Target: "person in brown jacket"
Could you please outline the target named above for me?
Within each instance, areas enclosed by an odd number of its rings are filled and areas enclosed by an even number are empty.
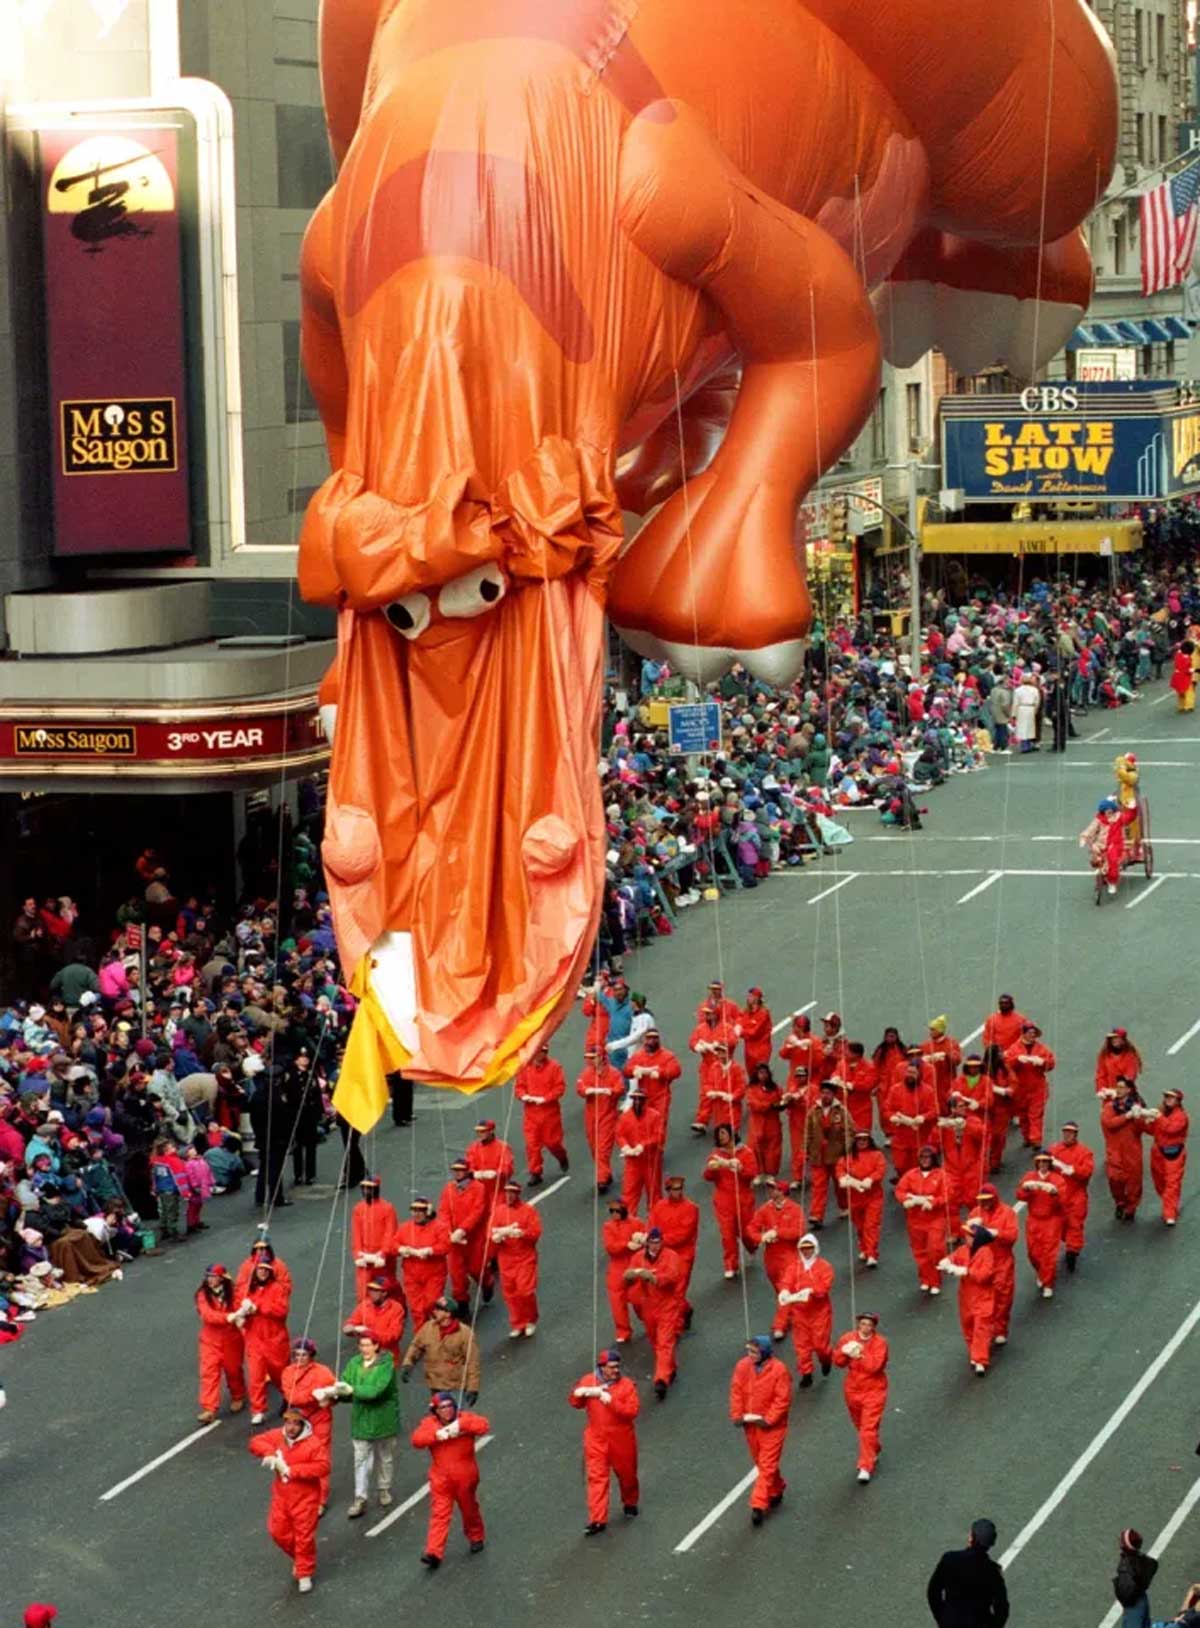
[[[852,1134],[845,1106],[837,1101],[836,1081],[830,1079],[821,1084],[818,1103],[809,1113],[805,1129],[806,1168],[810,1184],[810,1195],[808,1207],[809,1229],[818,1230],[823,1226],[828,1193],[832,1185],[838,1207],[845,1210],[847,1201],[845,1193],[833,1179],[837,1162],[848,1155]]]
[[[479,1349],[472,1327],[457,1320],[451,1302],[443,1296],[432,1307],[431,1316],[417,1331],[404,1356],[399,1375],[402,1382],[407,1383],[418,1360],[423,1358],[425,1378],[431,1392],[448,1391],[462,1394],[463,1404],[469,1408],[475,1405],[481,1387]]]

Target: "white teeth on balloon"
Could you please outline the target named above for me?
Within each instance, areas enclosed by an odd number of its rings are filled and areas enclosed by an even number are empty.
[[[318,710],[321,723],[327,741],[332,744],[334,737],[338,707],[336,703],[321,704]]]
[[[872,297],[887,360],[896,367],[912,367],[935,344],[958,373],[971,374],[1001,363],[1019,378],[1033,377],[1062,347],[1084,314],[1080,307],[1047,300],[1019,299],[1012,295],[958,289],[939,284],[903,281],[887,284]]]
[[[729,671],[735,663],[740,663],[757,679],[772,686],[787,685],[801,673],[808,643],[806,639],[783,641],[757,649],[739,650],[723,647],[700,647],[664,640],[640,630],[617,628],[618,634],[639,654],[654,660],[666,661],[676,673],[701,685],[713,682]]]
[[[756,649],[736,652],[736,659],[758,680],[774,687],[785,686],[794,681],[802,672],[808,643],[806,638],[777,643]]]
[[[401,1044],[411,1053],[417,1053],[419,1037],[416,1021],[417,1001],[412,934],[407,932],[387,931],[380,936],[369,951],[370,985]]]

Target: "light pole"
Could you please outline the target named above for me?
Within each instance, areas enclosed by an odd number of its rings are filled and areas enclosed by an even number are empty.
[[[922,470],[939,470],[941,465],[924,462],[917,458],[910,459],[904,464],[888,464],[887,469],[906,469],[908,488],[908,520],[905,528],[909,543],[910,603],[910,670],[914,681],[920,677],[921,625],[921,613],[919,511],[918,472]]]

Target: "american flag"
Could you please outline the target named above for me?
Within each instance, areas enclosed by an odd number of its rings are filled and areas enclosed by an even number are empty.
[[[1196,246],[1198,225],[1200,221],[1200,162],[1195,162],[1140,198],[1142,292],[1147,296],[1183,283],[1190,269]]]

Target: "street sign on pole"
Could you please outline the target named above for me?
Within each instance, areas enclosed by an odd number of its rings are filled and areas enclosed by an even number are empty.
[[[721,724],[719,704],[714,701],[695,704],[672,704],[668,710],[669,743],[672,750],[690,755],[701,755],[719,752],[721,747]]]

